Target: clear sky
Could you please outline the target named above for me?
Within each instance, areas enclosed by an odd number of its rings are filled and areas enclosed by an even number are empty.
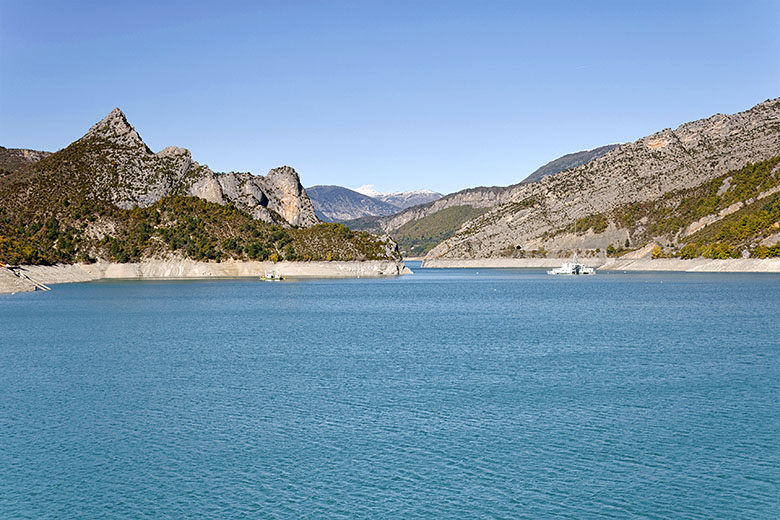
[[[427,188],[447,192],[477,185],[506,185],[519,181],[540,165],[563,154],[615,142],[630,141],[659,130],[713,114],[738,112],[780,93],[780,1],[611,1],[389,1],[145,2],[0,0],[0,145],[57,151],[79,137],[117,105],[155,152],[169,145],[188,147],[195,159],[217,171],[238,170],[262,174],[283,163],[297,168],[304,184],[375,185],[381,191]]]

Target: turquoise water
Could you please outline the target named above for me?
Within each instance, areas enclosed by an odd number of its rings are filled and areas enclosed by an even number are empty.
[[[778,518],[780,508],[780,276],[756,274],[640,274],[601,273],[594,277],[561,279],[526,270],[419,270],[415,275],[389,279],[331,280],[267,283],[244,280],[168,282],[104,282],[55,286],[52,292],[0,297],[0,518],[301,518]]]

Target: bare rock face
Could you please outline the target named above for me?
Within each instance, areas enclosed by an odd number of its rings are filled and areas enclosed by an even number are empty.
[[[151,205],[164,196],[172,194],[189,194],[194,185],[207,185],[214,175],[208,168],[193,161],[189,151],[183,148],[167,147],[156,154],[151,151],[121,111],[116,107],[102,120],[90,128],[86,135],[64,150],[67,160],[78,164],[77,174],[82,176],[83,188],[93,196],[112,202],[119,207],[127,209],[135,205],[142,207]],[[217,197],[212,196],[210,200],[218,202]]]
[[[615,144],[603,146],[592,150],[582,151],[565,155],[542,166],[520,183],[504,187],[495,186],[491,187],[482,186],[466,189],[443,196],[436,194],[432,201],[425,203],[407,206],[401,211],[387,216],[365,219],[361,219],[347,223],[352,227],[386,233],[392,233],[397,231],[406,223],[422,219],[445,209],[458,206],[469,206],[473,208],[485,208],[499,205],[513,200],[517,192],[523,190],[525,185],[529,183],[537,182],[544,177],[568,169],[585,164],[605,154],[620,145]]]
[[[467,222],[456,234],[434,248],[428,258],[480,258],[500,256],[503,250],[518,244],[527,249],[542,248],[549,250],[566,246],[565,241],[574,237],[550,238],[546,233],[553,232],[585,216],[604,213],[628,203],[653,201],[665,193],[696,186],[753,162],[758,162],[780,155],[780,98],[761,103],[747,111],[731,115],[718,114],[709,118],[687,123],[674,130],[666,129],[633,142],[621,145],[589,163],[542,179],[537,183],[514,186],[509,193],[510,197],[486,213]],[[603,241],[613,240],[621,234],[619,229],[603,235]],[[592,247],[605,247],[596,236],[592,238]]]
[[[318,223],[312,204],[300,182],[297,172],[292,168],[285,166],[270,171],[265,177],[242,172],[231,172],[217,175],[217,180],[225,199],[250,214],[255,218],[268,222],[276,222],[280,216],[287,224],[298,227],[308,227]]]
[[[301,183],[297,172],[289,166],[283,166],[270,171],[263,180],[266,190],[269,195],[270,207],[278,213],[288,222],[295,226],[306,227],[316,224],[318,221],[314,214],[314,207]]]
[[[86,135],[63,151],[69,162],[74,156],[82,167],[79,171],[84,177],[83,183],[92,196],[108,200],[127,210],[133,206],[146,207],[169,195],[189,195],[220,204],[231,203],[261,220],[288,226],[305,227],[318,223],[312,204],[305,191],[295,170],[286,166],[273,170],[265,177],[244,173],[215,174],[211,169],[192,160],[188,149],[170,146],[155,154],[149,149],[121,111],[117,107],[91,128]]]
[[[131,148],[142,148],[151,153],[136,130],[129,124],[123,112],[118,108],[114,108],[104,119],[92,126],[83,139],[97,138],[109,140],[116,145]]]
[[[26,149],[21,149],[7,148],[0,146],[0,175],[18,170],[24,167],[32,164],[50,155],[50,152],[41,151]]]
[[[263,189],[262,177],[256,176],[249,173],[235,172],[228,172],[230,173],[220,174],[217,178],[226,199],[231,201],[234,205],[249,213],[256,219],[262,220],[271,223],[276,220],[269,209],[270,199]]]

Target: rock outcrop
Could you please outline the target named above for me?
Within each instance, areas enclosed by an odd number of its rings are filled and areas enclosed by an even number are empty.
[[[253,175],[249,173],[233,172],[217,174],[216,178],[224,198],[228,201],[259,219],[270,222],[274,220],[274,214],[281,216],[285,222],[297,227],[308,227],[316,224],[318,220],[315,215],[313,204],[300,182],[297,172],[288,165],[271,170],[265,177]],[[197,188],[193,193],[200,197],[201,190]]]
[[[585,165],[546,177],[536,183],[512,187],[507,199],[486,213],[464,224],[458,232],[431,251],[428,258],[480,258],[501,256],[502,252],[520,245],[527,249],[548,249],[565,246],[566,236],[550,237],[553,233],[581,218],[596,214],[603,214],[626,204],[652,201],[667,193],[693,188],[743,166],[780,155],[780,98],[761,103],[747,111],[731,115],[717,115],[682,125],[674,130],[666,129],[631,143],[626,143]],[[611,222],[603,232],[606,242],[624,233]],[[599,240],[591,240],[591,247],[599,247]]]
[[[447,208],[462,206],[469,206],[473,208],[488,208],[513,200],[517,192],[529,183],[536,182],[546,176],[554,174],[567,169],[583,165],[605,154],[620,145],[615,144],[600,147],[595,149],[567,154],[548,163],[539,168],[520,183],[504,187],[499,186],[470,188],[439,197],[432,201],[422,204],[411,206],[397,213],[382,217],[357,219],[347,224],[358,229],[362,229],[393,234],[409,222],[421,220]]]
[[[154,154],[119,109],[115,108],[102,120],[96,124],[80,139],[64,150],[47,158],[41,168],[49,170],[71,170],[71,174],[78,178],[79,190],[99,199],[109,201],[121,208],[146,207],[169,195],[190,195],[221,204],[230,203],[263,221],[298,227],[306,227],[318,223],[313,206],[306,193],[295,170],[287,166],[271,170],[266,177],[234,172],[219,174],[193,160],[188,149],[170,146]]]
[[[51,154],[50,152],[26,149],[7,148],[0,146],[0,176],[16,171],[24,167],[35,163]]]

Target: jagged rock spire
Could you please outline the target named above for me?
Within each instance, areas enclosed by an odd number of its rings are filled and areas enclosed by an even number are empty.
[[[123,112],[118,108],[114,108],[108,115],[95,125],[93,125],[85,136],[86,138],[97,137],[109,140],[116,144],[134,147],[143,146],[148,152],[149,149],[133,126],[129,124]]]

